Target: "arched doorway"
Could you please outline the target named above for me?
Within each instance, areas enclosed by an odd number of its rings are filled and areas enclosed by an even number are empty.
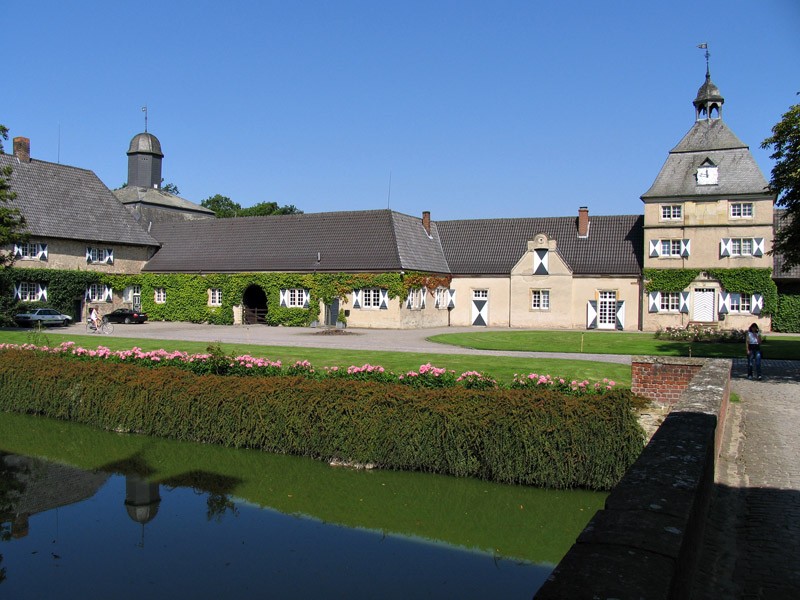
[[[244,292],[242,300],[243,308],[243,324],[266,324],[267,306],[267,297],[265,291],[259,286],[254,284],[247,287]]]

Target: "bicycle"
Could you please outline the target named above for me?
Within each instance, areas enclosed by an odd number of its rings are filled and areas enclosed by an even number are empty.
[[[104,318],[103,318],[99,327],[95,326],[91,319],[87,320],[86,327],[87,333],[91,334],[93,333],[112,334],[114,330],[113,324]]]

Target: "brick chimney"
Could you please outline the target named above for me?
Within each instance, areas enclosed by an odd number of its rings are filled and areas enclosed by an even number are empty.
[[[588,207],[580,207],[578,213],[578,238],[587,238],[589,231],[589,214]]]
[[[30,139],[23,137],[15,137],[13,140],[13,149],[14,155],[18,158],[20,162],[30,162]]]
[[[422,216],[422,224],[428,236],[430,236],[431,231],[430,216],[430,211],[423,211]]]

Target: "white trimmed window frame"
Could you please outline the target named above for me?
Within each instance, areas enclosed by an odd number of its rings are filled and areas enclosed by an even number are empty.
[[[683,219],[683,212],[682,210],[683,206],[679,204],[667,204],[660,207],[661,211],[660,220],[663,221],[679,221]]]
[[[730,293],[729,298],[729,302],[730,306],[729,310],[731,314],[751,314],[751,296],[747,294]]]
[[[531,289],[531,302],[530,307],[532,311],[550,311],[550,289]]]
[[[381,288],[362,288],[362,308],[367,309],[380,309],[381,292]]]
[[[165,304],[167,299],[166,289],[163,287],[154,288],[154,302],[157,304]]]
[[[681,292],[661,292],[660,297],[659,309],[658,312],[672,313],[676,313],[680,312],[681,298]]]
[[[86,251],[86,260],[88,264],[108,264],[110,265],[114,263],[113,248],[104,248],[93,246],[87,246]]]
[[[681,258],[681,239],[660,239],[661,250],[660,257],[665,258]]]
[[[38,283],[24,281],[19,283],[17,287],[17,299],[24,302],[32,302],[39,301],[41,297],[41,287]]]
[[[752,202],[731,202],[729,206],[729,215],[731,219],[752,219],[754,215],[754,206]]]
[[[217,307],[222,305],[222,292],[221,288],[208,288],[208,306]]]
[[[753,256],[753,238],[731,238],[731,257],[749,257]]]
[[[304,289],[300,288],[287,288],[286,303],[287,307],[292,308],[303,308],[305,305],[305,301],[306,293]]]

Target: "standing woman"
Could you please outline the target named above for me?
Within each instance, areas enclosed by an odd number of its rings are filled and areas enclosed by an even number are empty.
[[[762,379],[761,368],[761,361],[762,357],[761,348],[762,339],[758,325],[756,323],[752,323],[747,332],[745,338],[747,354],[748,368],[748,379],[753,379],[753,368],[754,362],[758,381]]]

